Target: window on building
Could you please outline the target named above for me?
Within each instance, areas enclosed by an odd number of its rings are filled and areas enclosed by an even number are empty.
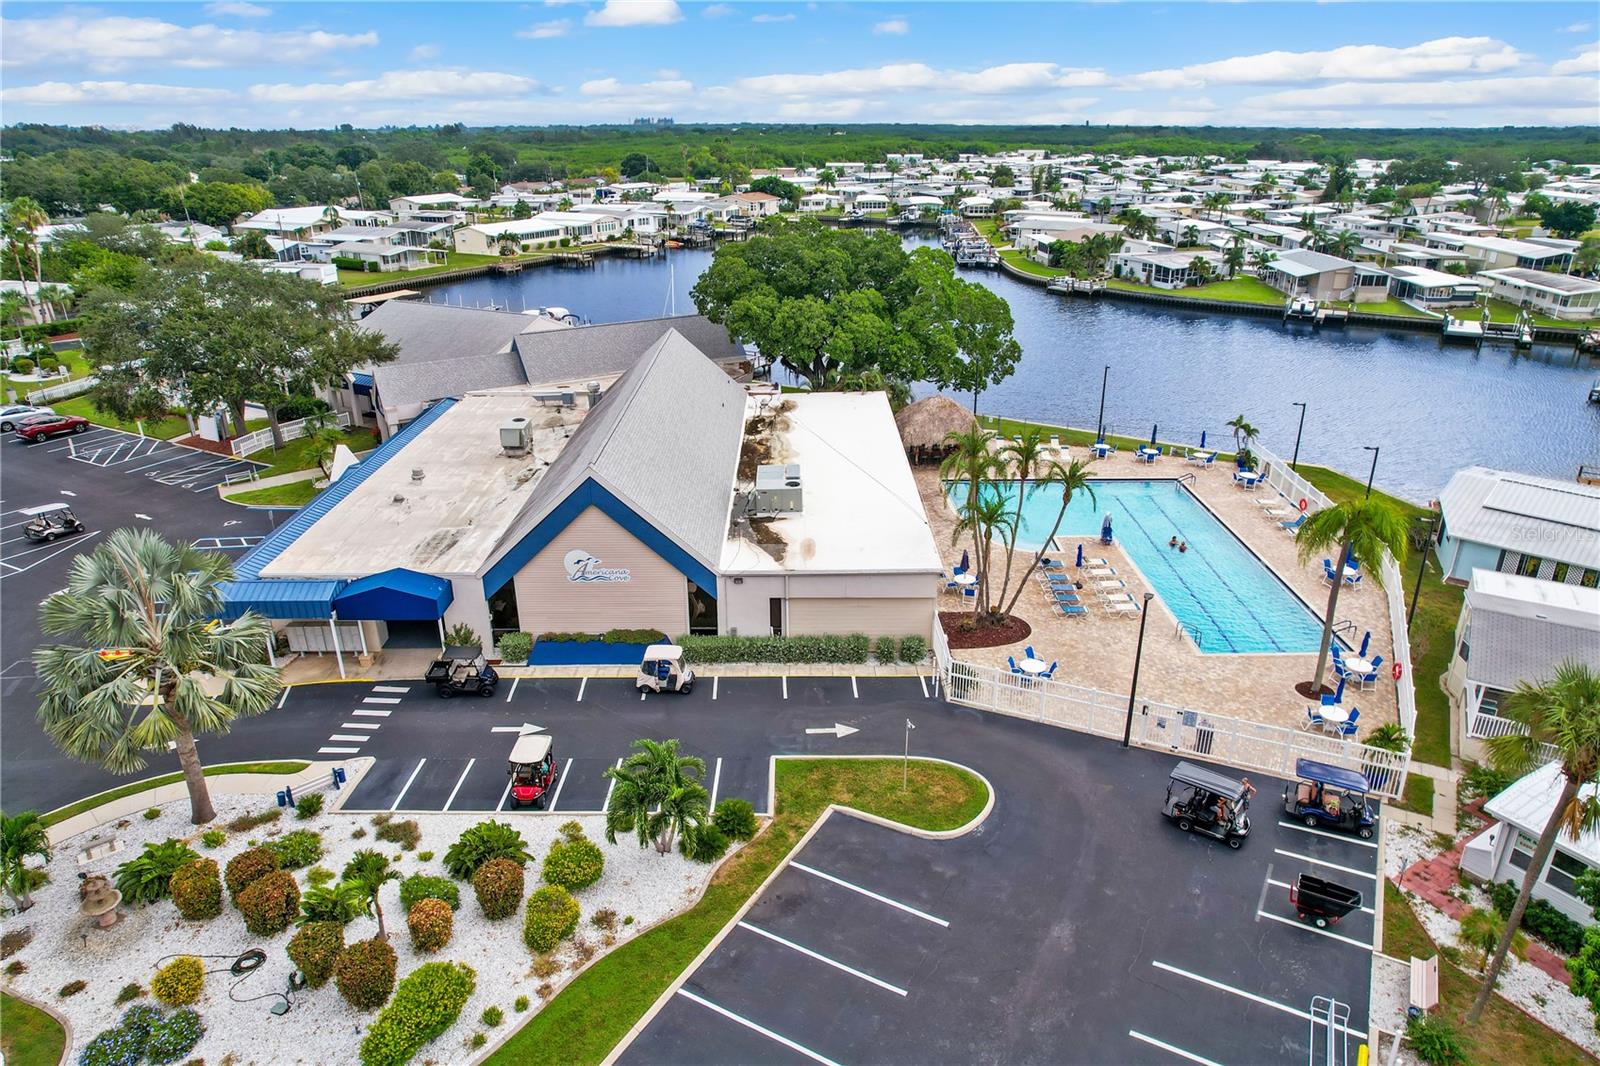
[[[1464,661],[1470,661],[1470,622],[1463,625],[1461,629],[1461,635],[1458,653],[1460,658]]]
[[[488,600],[492,638],[496,643],[500,636],[521,631],[516,593],[513,581],[509,580]]]
[[[1576,878],[1590,867],[1582,861],[1558,848],[1554,853],[1549,867],[1544,878],[1547,883],[1567,894],[1576,897]]]
[[[718,615],[716,598],[700,588],[692,581],[687,581],[687,588],[689,615],[689,630],[691,634],[702,635],[716,635],[718,631]]]
[[[1508,695],[1504,691],[1491,688],[1485,688],[1480,705],[1479,713],[1498,717],[1500,702]]]
[[[769,601],[769,625],[774,636],[782,636],[784,632],[783,621],[783,599],[779,597],[771,597]]]
[[[1519,869],[1526,870],[1531,863],[1533,854],[1537,845],[1537,841],[1535,837],[1519,831],[1513,844],[1509,857],[1510,864]]]

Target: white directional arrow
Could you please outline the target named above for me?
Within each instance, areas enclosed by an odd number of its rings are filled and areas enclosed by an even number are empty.
[[[225,528],[241,524],[241,520],[228,520],[223,523],[223,527]]]
[[[152,516],[142,513],[135,512],[134,517],[141,520],[149,521],[153,520]]]
[[[517,733],[521,735],[536,733],[544,731],[544,727],[526,722],[519,726],[499,726],[491,727],[491,732],[498,733],[506,732]]]
[[[856,728],[848,726],[841,723],[836,723],[832,726],[820,728],[806,728],[806,734],[830,734],[839,739],[860,731]]]

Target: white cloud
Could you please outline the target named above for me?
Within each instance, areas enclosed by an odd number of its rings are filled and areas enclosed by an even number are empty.
[[[910,30],[909,22],[901,17],[876,23],[872,28],[873,34],[902,36],[908,34]]]
[[[602,27],[626,27],[646,25],[668,25],[680,21],[684,15],[675,0],[606,0],[602,8],[588,12],[583,19],[586,25]]]
[[[224,28],[210,24],[182,26],[154,18],[117,16],[91,17],[69,14],[30,19],[0,19],[0,34],[6,39],[4,66],[18,66],[61,62],[62,50],[69,42],[72,59],[99,71],[115,71],[143,65],[155,65],[200,68],[258,65],[270,57],[282,62],[301,64],[316,62],[337,51],[378,45],[378,33],[340,34],[314,30],[270,32]]]
[[[557,19],[544,22],[536,23],[522,30],[517,31],[516,36],[529,39],[546,39],[563,37],[568,33],[572,25],[572,19]]]
[[[756,15],[751,18],[751,22],[759,24],[794,22],[797,16],[793,12],[784,14],[775,14],[765,13]]]
[[[1400,80],[1452,74],[1486,74],[1509,70],[1525,63],[1528,57],[1504,42],[1488,37],[1447,37],[1403,48],[1374,45],[1353,45],[1320,52],[1275,51],[1131,75],[1123,81],[1128,89],[1193,89],[1219,84],[1285,84],[1321,80]]]
[[[522,96],[541,91],[543,87],[534,79],[506,73],[446,69],[385,72],[376,78],[334,83],[284,83],[251,85],[248,93],[253,100],[273,103],[352,101],[370,101],[382,98],[408,100],[432,98],[509,97]]]
[[[778,116],[782,118],[805,121],[834,120],[847,120],[858,116],[866,105],[866,101],[859,99],[841,99],[825,101],[795,101],[783,104],[778,109]]]
[[[73,104],[153,104],[213,102],[233,98],[229,90],[118,81],[85,81],[74,83],[54,81],[0,90],[0,99],[8,103],[50,106]]]
[[[735,87],[750,93],[781,96],[850,96],[900,92],[953,90],[987,95],[1039,91],[1061,87],[1101,84],[1105,76],[1097,72],[1070,71],[1050,63],[1017,63],[1000,65],[973,72],[937,69],[924,63],[912,62],[815,74],[774,74],[741,79]]]
[[[269,8],[242,0],[223,0],[208,4],[203,9],[206,14],[216,17],[228,16],[248,19],[269,17],[273,12]]]
[[[681,95],[694,91],[693,82],[681,79],[662,79],[641,83],[624,83],[613,77],[584,81],[579,88],[580,93],[589,97],[606,97],[646,95],[659,96]]]
[[[437,57],[440,53],[439,46],[432,44],[421,44],[410,50],[409,57],[412,61],[426,61]]]
[[[678,80],[681,76],[681,72],[673,68],[661,68],[656,71],[656,78],[666,80]]]
[[[1347,82],[1267,94],[1246,99],[1242,106],[1264,110],[1313,109],[1337,111],[1378,107],[1393,110],[1425,108],[1445,109],[1530,106],[1569,107],[1577,101],[1592,101],[1591,107],[1600,105],[1600,83],[1588,77],[1533,76],[1468,80],[1452,79],[1411,82]]]
[[[1551,68],[1551,73],[1557,75],[1566,75],[1571,74],[1595,76],[1600,74],[1600,44],[1593,44],[1588,46],[1577,56],[1557,62]]]
[[[1588,33],[1592,30],[1594,23],[1587,21],[1580,21],[1571,24],[1563,28],[1560,32],[1572,34]]]
[[[702,17],[712,19],[721,18],[730,15],[734,13],[734,9],[731,5],[724,3],[715,3],[705,6],[701,11]]]

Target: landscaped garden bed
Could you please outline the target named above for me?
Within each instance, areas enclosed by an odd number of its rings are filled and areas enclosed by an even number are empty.
[[[1007,616],[994,623],[982,626],[975,624],[972,611],[940,611],[939,617],[950,648],[956,650],[994,647],[1007,645],[1026,640],[1032,633],[1031,625],[1019,616]]]

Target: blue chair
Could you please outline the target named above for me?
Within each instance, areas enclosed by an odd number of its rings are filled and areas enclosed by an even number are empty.
[[[1021,674],[1022,671],[1015,661],[1014,657],[1008,655],[1007,662],[1012,674]]]
[[[1366,631],[1362,639],[1358,652],[1358,657],[1365,658],[1369,647],[1371,636],[1371,631]]]
[[[954,576],[958,576],[966,572],[966,567],[959,565],[952,566],[952,573]]]
[[[1323,566],[1325,579],[1331,584],[1336,584],[1340,581],[1335,571],[1331,559],[1323,559]]]
[[[1341,676],[1339,683],[1335,692],[1330,694],[1322,694],[1320,698],[1321,705],[1325,707],[1339,705],[1342,701],[1342,697],[1347,677]]]
[[[1038,657],[1035,652],[1034,648],[1030,645],[1025,646],[1025,656],[1030,659],[1037,659]]]
[[[1307,728],[1310,729],[1320,730],[1324,728],[1325,722],[1317,708],[1309,707],[1306,709],[1307,719]]]
[[[957,591],[962,587],[954,579],[946,581],[945,586],[945,591]]]
[[[1384,660],[1381,655],[1376,655],[1372,661],[1372,670],[1368,674],[1358,677],[1358,682],[1363,688],[1376,685],[1380,669]]]
[[[1039,560],[1040,566],[1044,569],[1050,571],[1059,571],[1064,570],[1065,565],[1062,561],[1041,556]]]
[[[1082,616],[1088,613],[1087,608],[1077,604],[1058,601],[1055,605],[1055,609],[1061,614],[1067,616]]]
[[[1038,676],[1044,679],[1051,679],[1057,667],[1058,663],[1057,661],[1052,661],[1049,667]]]
[[[1361,573],[1355,573],[1344,576],[1344,583],[1347,588],[1355,588],[1359,587],[1362,579]]]
[[[1293,519],[1281,521],[1279,524],[1281,529],[1288,533],[1293,534],[1297,532],[1307,517],[1304,512]]]
[[[1352,708],[1348,719],[1339,729],[1340,734],[1347,737],[1356,735],[1357,730],[1357,722],[1360,713],[1358,709]]]
[[[1071,605],[1079,605],[1082,601],[1077,595],[1069,593],[1058,593],[1053,597],[1053,601],[1058,604]]]
[[[976,598],[976,590],[975,586],[964,586],[962,589],[963,596],[971,598]]]
[[[1360,571],[1361,567],[1360,560],[1352,554],[1347,559],[1346,564],[1349,568]]]

